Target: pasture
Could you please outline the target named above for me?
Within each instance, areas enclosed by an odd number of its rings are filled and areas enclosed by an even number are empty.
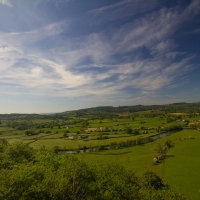
[[[168,159],[165,161],[164,170],[164,178],[172,187],[177,188],[180,192],[184,193],[189,196],[191,196],[191,199],[198,200],[200,199],[200,177],[199,173],[200,165],[200,139],[199,137],[191,140],[184,140],[180,142],[178,142],[174,148],[170,149],[168,153],[173,156]]]
[[[146,117],[142,115],[152,113],[150,112],[141,112],[141,116],[135,117],[128,117],[125,115],[118,118],[110,119],[97,119],[93,120],[85,118],[77,118],[73,117],[68,120],[33,119],[29,120],[22,119],[8,120],[2,120],[0,126],[0,139],[4,138],[10,143],[23,142],[35,149],[46,148],[56,148],[64,150],[83,149],[104,146],[108,146],[114,144],[124,143],[131,140],[135,142],[139,138],[145,138],[167,130],[166,127],[177,126],[187,127],[188,124],[185,120],[192,122],[196,120],[196,124],[200,119],[199,114],[191,117],[185,114],[183,120],[178,120],[174,114],[164,116]],[[149,143],[137,145],[130,147],[117,148],[95,152],[76,154],[80,159],[86,162],[102,165],[109,163],[119,164],[124,166],[125,168],[136,172],[140,175],[148,169],[154,171],[168,183],[179,191],[193,197],[191,199],[199,199],[199,192],[200,188],[198,172],[200,165],[199,153],[200,137],[200,131],[196,130],[183,130],[175,133],[164,138],[158,139]],[[153,165],[153,160],[157,155],[155,150],[159,144],[163,144],[169,139],[174,142],[174,147],[168,150],[166,159],[156,165]],[[88,136],[83,139],[78,139],[78,136]],[[133,132],[129,133],[126,131],[130,128]],[[71,125],[71,128],[66,128],[66,125]],[[77,139],[70,139],[70,136],[73,136]],[[26,126],[22,131],[20,127]],[[189,139],[191,135],[194,139]]]
[[[101,163],[101,165],[111,162],[122,165],[126,168],[141,174],[147,169],[150,169],[155,172],[174,188],[178,191],[183,193],[188,196],[192,196],[192,199],[197,200],[199,199],[199,189],[200,191],[199,175],[198,173],[200,165],[200,153],[199,149],[200,143],[200,131],[194,130],[181,131],[161,139],[158,139],[150,143],[139,145],[133,147],[116,150],[110,150],[94,153],[87,153],[78,155],[81,159],[87,162]],[[170,148],[164,161],[157,165],[152,164],[153,159],[156,155],[155,149],[157,148],[158,144],[163,143],[170,139],[174,142],[174,147]],[[189,139],[191,135],[195,139]]]
[[[59,120],[52,120],[38,119],[26,120],[30,128],[23,130],[19,130],[11,126],[7,127],[8,120],[1,124],[0,129],[0,138],[5,138],[11,143],[18,141],[21,141],[27,144],[34,148],[39,148],[43,147],[52,148],[55,146],[58,146],[65,149],[76,149],[84,147],[90,147],[104,145],[108,145],[112,142],[124,142],[128,140],[132,140],[141,137],[141,138],[150,136],[159,132],[158,127],[162,127],[165,123],[165,119],[161,120],[157,117],[151,118],[138,117],[133,119],[129,117],[128,118],[118,119],[88,120],[88,125],[84,128],[81,122],[77,122],[70,128],[66,129],[65,125],[69,124],[69,122],[77,120],[82,121],[79,119],[74,119],[69,121]],[[89,138],[82,140],[78,139],[74,140],[71,140],[63,136],[67,130],[67,136],[72,136],[87,135]],[[127,127],[138,130],[138,134],[127,134],[126,129]],[[12,122],[14,124],[26,124],[26,121],[21,119],[17,119]],[[101,135],[106,136],[106,139],[99,140],[98,137]],[[32,135],[27,135],[25,134],[27,130],[35,134]]]

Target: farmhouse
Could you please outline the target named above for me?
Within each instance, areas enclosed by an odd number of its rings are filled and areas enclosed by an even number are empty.
[[[69,136],[68,139],[76,139],[76,136]]]
[[[69,128],[73,128],[73,126],[69,125],[65,125],[64,127],[68,129]]]
[[[89,137],[86,135],[81,135],[83,136],[78,136],[79,139],[85,139]]]

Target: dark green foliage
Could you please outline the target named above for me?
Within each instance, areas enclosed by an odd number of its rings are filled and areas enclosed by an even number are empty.
[[[169,148],[173,147],[174,144],[172,140],[168,139],[165,143],[164,145],[168,147]]]
[[[26,136],[31,135],[32,135],[32,131],[25,131],[25,135],[28,135]]]
[[[137,138],[136,140],[136,144],[139,145],[141,144],[141,138]]]
[[[155,149],[158,154],[162,155],[166,155],[168,148],[169,147],[164,144],[160,143],[156,146],[158,147]]]
[[[89,125],[89,124],[88,120],[86,120],[82,122],[81,127],[84,128],[88,127]]]
[[[170,126],[164,127],[164,131],[179,131],[183,129],[183,127],[179,124],[174,124],[176,125],[172,125]]]
[[[49,134],[51,133],[51,131],[47,131],[44,133]]]
[[[164,187],[168,187],[167,186],[163,181],[161,178],[151,171],[146,171],[143,175],[142,184],[143,186],[148,188],[152,188],[156,190],[163,189]]]
[[[20,130],[24,130],[34,128],[43,128],[47,127],[51,128],[55,125],[60,127],[58,120],[68,120],[69,124],[74,124],[83,122],[85,120],[74,119],[72,118],[77,118],[84,117],[88,118],[92,120],[99,119],[97,120],[110,119],[115,119],[115,122],[118,118],[122,118],[121,113],[129,113],[128,115],[132,117],[132,121],[133,119],[138,116],[137,112],[146,111],[152,111],[152,113],[143,113],[142,115],[146,117],[150,117],[161,116],[161,120],[165,113],[190,113],[189,117],[193,116],[199,112],[200,102],[194,103],[180,103],[161,105],[152,105],[146,106],[142,105],[130,106],[122,106],[116,107],[108,106],[92,108],[80,109],[82,110],[69,111],[61,113],[47,115],[31,114],[0,114],[0,119],[2,124],[2,120],[8,120],[7,126]],[[39,124],[35,124],[30,121],[33,119],[38,119],[55,120],[55,124],[47,123]],[[182,116],[170,117],[168,116],[167,118],[172,121],[182,118]],[[22,121],[14,121],[19,119]]]
[[[45,149],[35,151],[24,144],[20,143],[9,145],[5,139],[0,139],[0,199],[10,200],[19,199],[46,199],[50,200],[79,199],[138,199],[151,200],[186,199],[180,194],[175,192],[167,187],[161,178],[149,170],[141,177],[118,166],[112,164],[103,166],[101,162],[94,166],[79,160],[73,155],[59,155],[54,153],[62,150],[66,150],[69,146],[54,146],[52,151]],[[59,133],[64,133],[64,137],[68,136],[67,130],[63,126],[70,123],[74,127],[70,132],[79,134],[85,132],[88,127],[101,126],[105,128],[100,130],[101,135],[95,135],[97,131],[93,131],[89,138],[107,139],[107,146],[103,143],[98,143],[99,147],[95,146],[90,148],[104,150],[109,148],[114,149],[130,147],[138,144],[141,145],[151,140],[147,137],[142,136],[137,138],[122,141],[112,142],[112,134],[124,134],[125,131],[129,134],[136,134],[151,132],[149,125],[150,118],[155,118],[155,126],[153,131],[160,132],[172,132],[182,130],[182,127],[188,126],[189,120],[185,119],[187,115],[182,112],[190,112],[189,116],[198,119],[199,103],[186,104],[184,103],[177,103],[179,104],[144,106],[140,105],[136,106],[108,107],[100,107],[49,115],[26,115],[20,114],[0,115],[1,133],[4,137],[7,133],[15,135],[19,134],[33,135],[43,133],[50,133],[50,127],[52,132]],[[158,146],[155,158],[158,164],[164,161],[168,149],[173,146],[173,142],[168,140]],[[24,136],[24,141],[41,138],[41,139],[50,138],[48,135],[41,134],[41,136],[35,137],[28,137]],[[83,141],[85,147],[80,146],[79,149],[88,149],[87,142]],[[181,115],[174,115],[175,112],[180,112]],[[198,128],[195,123],[193,128]],[[118,124],[120,128],[114,126]],[[167,120],[170,124],[166,125]],[[124,127],[130,127],[125,130]],[[132,135],[127,136],[132,138]],[[52,139],[56,138],[53,135]]]
[[[0,157],[3,162],[10,165],[1,165],[0,174],[0,189],[1,199],[6,200],[12,200],[16,199],[25,200],[91,200],[116,200],[149,199],[166,200],[170,199],[175,200],[182,200],[186,198],[181,195],[171,190],[164,183],[162,179],[152,172],[148,170],[140,179],[135,173],[125,170],[122,166],[110,164],[106,165],[95,165],[87,164],[81,161],[74,155],[59,155],[50,150],[44,148],[38,151],[34,151],[27,146],[20,143],[11,145],[1,146]]]
[[[133,132],[132,133],[136,135],[139,134],[140,134],[138,130],[137,129],[133,129]]]
[[[82,117],[82,116],[86,117],[90,117],[91,119],[95,119],[110,118],[108,119],[114,118],[118,118],[120,113],[125,113],[129,112],[130,113],[134,113],[134,114],[141,111],[148,111],[150,110],[157,111],[157,113],[164,112],[172,113],[181,112],[189,112],[194,113],[198,112],[200,103],[198,102],[196,103],[180,103],[161,105],[154,105],[146,106],[142,105],[130,106],[124,106],[114,107],[108,106],[92,108],[88,108],[75,111],[67,112],[60,114],[62,116],[72,115],[78,117]],[[158,114],[148,114],[149,117],[156,117],[154,116]]]
[[[167,123],[173,122],[175,120],[173,118],[169,116],[167,119]]]
[[[16,165],[19,163],[23,163],[28,162],[32,160],[34,154],[34,150],[29,147],[23,143],[22,143],[19,142],[12,145],[2,146],[0,148],[0,169],[5,168],[11,169]]]
[[[0,138],[0,144],[3,145],[8,145],[8,141],[4,138]]]
[[[109,164],[111,165],[106,165],[99,168],[97,172],[95,174],[97,182],[96,189],[97,194],[96,199],[106,199],[110,200],[115,199],[119,200],[122,199],[140,199],[139,193],[140,187],[138,184],[138,178],[134,173],[124,170],[124,168],[120,166]]]
[[[38,135],[40,133],[36,133],[32,131],[28,130],[26,132],[25,130],[25,135],[29,136],[32,135]],[[39,130],[39,132],[40,132],[40,131]]]
[[[166,158],[166,155],[169,148],[173,147],[174,143],[172,140],[168,139],[164,144],[162,143],[160,143],[158,144],[156,149],[155,150],[157,153],[158,154],[156,158],[153,159],[153,164],[157,164],[159,163]]]
[[[68,129],[64,131],[63,137],[68,137],[68,133],[70,133],[70,131]]]
[[[133,130],[129,127],[128,126],[125,130],[126,133],[128,134],[132,134],[133,132]]]

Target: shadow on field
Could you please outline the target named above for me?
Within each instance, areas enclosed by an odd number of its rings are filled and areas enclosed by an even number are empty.
[[[128,152],[115,153],[102,153],[104,154],[98,153],[92,153],[92,152],[89,154],[102,155],[119,155],[131,153],[133,151],[126,151]]]
[[[37,141],[39,139],[36,139],[32,141],[28,143],[26,144],[29,145]]]
[[[169,154],[170,155],[166,155],[166,160],[168,158],[175,157],[175,155]]]

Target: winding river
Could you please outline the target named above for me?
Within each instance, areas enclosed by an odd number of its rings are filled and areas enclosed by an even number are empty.
[[[62,154],[65,153],[69,154],[82,153],[93,152],[97,152],[98,150],[97,148],[93,148],[91,149],[80,149],[78,152],[74,150],[73,152],[73,150],[69,150],[57,151],[58,154]],[[145,140],[145,137],[142,143],[143,144],[150,142],[150,140],[154,140],[162,138],[170,135],[174,133],[175,132],[164,132],[166,133],[162,133],[154,135],[149,137],[151,139],[149,140]],[[111,146],[108,146],[104,147],[104,150],[108,150],[112,147]]]

